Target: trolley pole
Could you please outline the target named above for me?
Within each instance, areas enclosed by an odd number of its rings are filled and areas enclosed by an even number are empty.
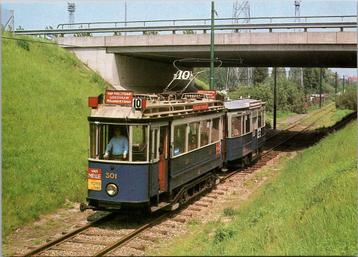
[[[323,76],[322,72],[322,68],[320,68],[320,72],[319,87],[319,108],[323,107],[322,106],[322,76]]]
[[[211,1],[211,36],[210,53],[210,90],[214,89],[214,51],[214,15],[215,11],[214,6],[214,1]]]
[[[276,122],[277,106],[277,68],[275,67],[273,68],[274,76],[274,93],[273,91],[274,95],[273,108],[273,129],[276,129]]]

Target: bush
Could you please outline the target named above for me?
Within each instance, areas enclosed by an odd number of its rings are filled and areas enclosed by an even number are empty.
[[[30,51],[30,46],[28,42],[24,40],[17,40],[17,45],[21,48],[25,50]]]
[[[357,110],[357,91],[355,87],[348,87],[345,92],[338,96],[336,104],[338,108],[343,109]]]
[[[231,228],[219,227],[216,231],[214,237],[214,243],[217,244],[223,241],[233,237],[235,233],[235,231]]]
[[[235,209],[228,207],[230,208],[225,208],[223,212],[224,214],[224,216],[232,216],[236,215],[237,211]]]
[[[279,78],[277,81],[277,109],[284,111],[289,111],[299,113],[305,113],[304,102],[304,93],[303,89],[298,86],[294,83],[284,78]],[[273,81],[271,78],[262,83],[255,86],[247,87],[240,87],[234,91],[229,93],[230,98],[234,99],[238,99],[241,97],[246,98],[259,99],[266,102],[266,110],[272,112],[273,110]]]

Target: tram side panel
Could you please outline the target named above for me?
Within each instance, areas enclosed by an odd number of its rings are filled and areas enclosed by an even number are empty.
[[[225,140],[225,146],[226,150],[225,161],[234,161],[242,158],[252,153],[257,151],[257,149],[262,147],[265,141],[264,118],[264,106],[259,107],[251,110],[245,109],[240,110],[236,109],[227,113],[226,121],[227,125],[227,132]]]
[[[203,148],[183,155],[172,159],[171,161],[170,184],[170,191],[212,170],[222,165],[221,144],[219,141],[218,143],[207,146]]]
[[[224,112],[211,114],[176,120],[171,123],[171,152],[169,180],[169,190],[171,191],[201,176],[210,171],[223,165],[222,149],[223,127],[224,126],[223,122]]]

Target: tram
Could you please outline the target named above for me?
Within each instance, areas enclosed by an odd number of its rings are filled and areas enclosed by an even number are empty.
[[[160,94],[136,94],[130,91],[106,90],[104,94],[97,97],[90,97],[88,101],[91,111],[88,118],[89,126],[88,187],[87,203],[80,204],[81,212],[87,209],[113,211],[133,209],[142,209],[152,212],[162,209],[173,210],[193,197],[214,187],[218,182],[218,172],[226,168],[230,163],[237,162],[247,163],[258,157],[265,138],[264,123],[265,125],[264,108],[265,103],[259,100],[247,99],[226,101],[215,91],[205,91],[185,92],[186,87],[179,92],[166,89]],[[119,132],[124,152],[116,155],[107,151],[111,141]],[[181,80],[185,71],[178,71],[171,82]],[[195,76],[190,71],[187,77],[188,85],[192,82]]]

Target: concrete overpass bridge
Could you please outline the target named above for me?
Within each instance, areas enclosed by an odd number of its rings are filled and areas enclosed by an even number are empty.
[[[134,26],[103,26],[108,23],[88,23],[87,28],[84,23],[71,24],[61,24],[54,30],[17,32],[17,34],[27,34],[36,35],[40,34],[55,35],[60,34],[64,37],[53,38],[65,48],[73,52],[85,63],[113,85],[118,88],[129,88],[137,92],[150,92],[166,85],[171,80],[174,69],[172,65],[173,60],[184,58],[209,58],[210,34],[206,33],[211,28],[208,19],[193,19],[191,20],[172,20],[173,24],[168,25]],[[356,16],[307,16],[302,18],[305,22],[291,22],[286,20],[295,17],[261,17],[253,18],[254,22],[246,24],[228,23],[228,19],[217,19],[215,27],[215,56],[223,60],[223,66],[231,67],[235,66],[301,67],[332,67],[353,68],[357,66],[357,35],[356,31],[357,23]],[[206,65],[208,63],[186,62],[188,69]],[[256,22],[265,18],[270,19],[270,23]],[[72,36],[76,34],[81,35],[98,35],[100,36]],[[179,23],[184,21],[193,23],[189,25]],[[340,21],[330,21],[337,17]],[[193,24],[199,21],[205,24]]]

